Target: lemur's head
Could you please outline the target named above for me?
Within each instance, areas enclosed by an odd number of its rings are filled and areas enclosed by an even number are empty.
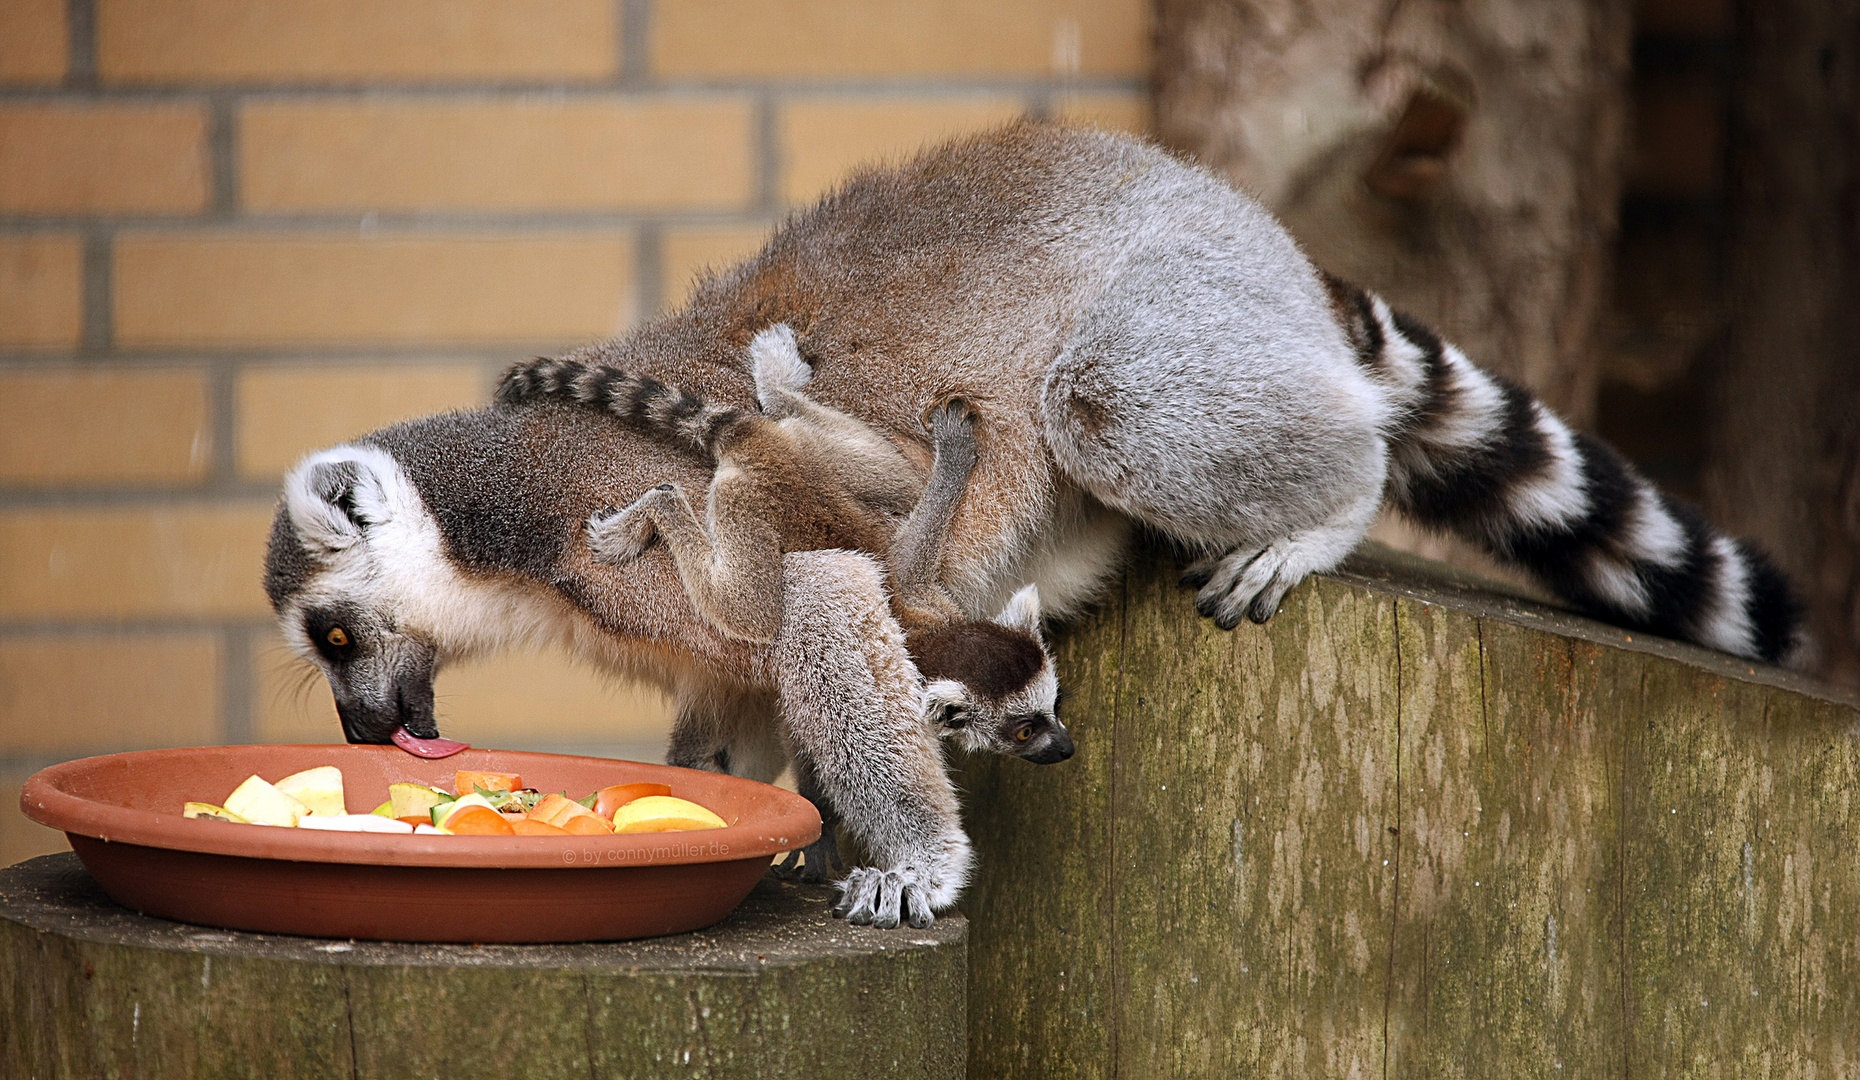
[[[588,512],[614,495],[574,476],[573,450],[552,450],[536,420],[497,410],[475,410],[415,420],[309,456],[288,473],[270,536],[264,583],[286,642],[327,676],[345,735],[350,742],[386,743],[399,727],[424,739],[438,735],[432,682],[443,664],[473,654],[558,638],[562,606],[536,581],[561,559],[562,548]],[[552,419],[558,426],[578,420],[565,411]]]
[[[1030,584],[1015,594],[994,620],[961,622],[911,634],[908,647],[925,680],[927,718],[969,752],[990,752],[1018,756],[1040,765],[1067,760],[1074,751],[1072,739],[1056,714],[1059,689],[1052,660],[1041,635],[1041,613],[1037,588]]]

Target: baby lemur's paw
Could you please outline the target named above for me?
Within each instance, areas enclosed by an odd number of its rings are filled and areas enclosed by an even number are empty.
[[[778,878],[808,884],[823,884],[832,880],[832,874],[844,872],[846,868],[837,847],[836,829],[830,826],[824,828],[819,838],[811,844],[791,852],[777,866],[775,872]]]
[[[758,333],[752,340],[749,347],[758,400],[765,412],[778,406],[771,396],[778,392],[799,390],[812,380],[813,371],[798,351],[798,343],[791,327],[785,323],[772,325]]]
[[[972,464],[975,457],[974,423],[977,413],[964,399],[953,398],[932,409],[928,422],[936,454],[947,459],[965,459]]]
[[[651,502],[676,497],[674,485],[666,484],[647,492],[625,508],[604,510],[591,516],[586,525],[590,550],[598,560],[615,565],[622,565],[640,557],[657,537],[657,529],[647,508]]]
[[[929,875],[913,866],[887,872],[874,867],[855,868],[838,885],[842,897],[831,911],[832,915],[858,925],[870,925],[883,929],[897,928],[902,918],[911,928],[922,929],[934,923],[931,898],[934,891],[928,880]]]

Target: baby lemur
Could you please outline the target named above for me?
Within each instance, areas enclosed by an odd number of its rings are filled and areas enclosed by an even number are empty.
[[[715,462],[702,517],[678,484],[660,484],[624,508],[596,514],[588,522],[590,552],[615,566],[633,561],[656,539],[664,539],[692,604],[706,620],[731,638],[759,644],[772,642],[782,619],[782,555],[795,550],[848,549],[879,555],[888,561],[892,612],[906,633],[906,647],[925,681],[925,715],[967,750],[1017,755],[1040,765],[1065,760],[1074,751],[1070,736],[1054,714],[1058,687],[1040,632],[1037,587],[1025,586],[993,620],[969,620],[937,581],[945,537],[977,461],[972,414],[962,401],[948,401],[932,415],[934,458],[927,484],[909,458],[868,425],[800,393],[812,375],[786,323],[758,332],[748,347],[760,411],[719,405],[649,377],[567,361],[524,365],[499,386],[498,401],[513,406],[550,396],[597,408],[697,450]]]

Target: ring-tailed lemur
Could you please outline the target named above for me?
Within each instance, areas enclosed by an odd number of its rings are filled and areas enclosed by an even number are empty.
[[[1225,626],[1271,614],[1287,589],[1311,572],[1335,566],[1359,541],[1385,496],[1424,523],[1478,540],[1601,618],[1772,661],[1797,645],[1795,606],[1784,580],[1756,553],[1676,506],[1612,453],[1370,295],[1327,283],[1268,213],[1209,173],[1128,137],[1019,123],[931,150],[900,167],[864,173],[786,224],[752,260],[700,284],[683,308],[569,358],[674,382],[719,403],[750,404],[742,351],[762,326],[791,324],[816,372],[808,394],[907,444],[930,403],[961,396],[984,417],[990,435],[949,533],[940,582],[972,617],[994,610],[1025,582],[1036,582],[1049,617],[1076,611],[1097,594],[1144,525],[1199,553],[1197,606]],[[288,506],[319,487],[300,472],[273,544],[273,566],[289,565],[324,604],[343,603],[436,644],[358,670],[336,696],[400,703],[373,722],[421,718],[420,665],[462,643],[520,637],[510,622],[531,617],[491,601],[541,591],[606,628],[615,667],[654,671],[678,686],[686,730],[708,730],[732,752],[733,771],[772,755],[774,691],[781,670],[739,681],[709,660],[731,643],[697,621],[668,565],[644,558],[621,574],[520,556],[527,540],[478,541],[498,553],[472,604],[442,598],[447,573],[467,573],[466,554],[377,568],[366,580],[302,553]],[[572,409],[543,404],[509,410],[565,467],[522,474],[543,487],[497,493],[511,526],[452,490],[421,491],[437,521],[465,515],[499,538],[528,522],[531,502],[580,501],[575,531],[588,514],[659,483],[676,456],[661,446],[649,480],[613,452]],[[927,798],[897,811],[904,841],[873,858],[902,883],[862,910],[895,915],[908,887],[935,878],[937,904],[953,898],[950,845],[926,841],[941,820]],[[307,509],[311,520],[343,515],[341,492]],[[879,777],[883,763],[836,760],[853,777]],[[679,620],[641,634],[635,620]],[[287,600],[279,609],[288,622],[307,610]],[[395,451],[419,458],[444,451],[424,446]],[[607,469],[632,486],[620,500]]]
[[[928,717],[970,752],[996,752],[1047,765],[1071,757],[1073,742],[1054,712],[1059,688],[1041,635],[1037,585],[1025,586],[990,620],[969,620],[936,580],[946,533],[973,471],[976,453],[971,416],[958,400],[932,413],[933,460],[929,481],[895,445],[847,414],[814,402],[799,391],[812,378],[789,327],[781,323],[758,332],[748,347],[760,411],[716,405],[677,387],[610,368],[591,369],[572,361],[533,363],[499,386],[497,400],[508,406],[550,396],[596,408],[688,445],[716,462],[701,515],[677,484],[659,485],[622,510],[600,513],[590,520],[590,548],[615,566],[634,560],[657,537],[665,540],[694,606],[725,634],[750,642],[772,642],[781,615],[781,555],[790,551],[842,548],[885,556],[892,588],[892,611],[906,632],[906,647],[926,681]]]

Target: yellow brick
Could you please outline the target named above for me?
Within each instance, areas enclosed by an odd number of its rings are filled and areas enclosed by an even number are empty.
[[[80,241],[70,236],[30,236],[0,237],[0,349],[50,349],[75,347],[81,341],[82,258]]]
[[[18,509],[0,513],[0,619],[198,617],[262,617],[270,613],[260,585],[263,554],[273,507],[269,503],[232,505],[168,504],[153,507]]]
[[[317,82],[389,79],[428,81],[471,79],[590,79],[613,75],[618,66],[617,4],[610,0],[449,0],[445,3],[360,0],[98,0],[98,71],[107,82],[237,81],[248,82]]]
[[[192,480],[204,476],[211,457],[207,382],[200,370],[85,368],[81,369],[0,371],[0,483],[27,486],[54,484]]]
[[[115,321],[118,343],[133,346],[272,346],[299,344],[566,342],[614,334],[625,325],[630,298],[632,243],[621,235],[531,236],[405,236],[364,239],[329,235],[149,234],[120,236],[115,250]]]
[[[67,64],[66,0],[5,0],[0,6],[0,83],[58,83],[64,78]]]
[[[804,101],[787,104],[780,115],[781,191],[788,202],[802,202],[817,197],[859,166],[902,159],[922,147],[962,133],[984,129],[1008,121],[1024,111],[1021,101],[998,97],[969,97],[954,99],[878,99],[858,101]]]
[[[1091,92],[1065,95],[1054,101],[1054,118],[1073,124],[1144,136],[1151,131],[1149,97],[1137,92]]]
[[[208,194],[205,111],[191,106],[127,104],[94,105],[21,103],[0,107],[0,212],[31,214],[65,214],[91,212],[152,213],[197,211],[205,206]]]
[[[24,772],[8,771],[0,774],[0,866],[5,866],[36,857],[70,850],[63,833],[38,824],[27,818],[19,808],[20,790],[28,775]]]
[[[688,297],[700,272],[728,268],[758,251],[771,233],[768,227],[731,227],[698,227],[669,230],[664,237],[662,247],[663,273],[663,293],[668,307],[677,306]]]
[[[831,77],[835,76],[1010,75],[1141,75],[1148,63],[1148,4],[1143,0],[875,0],[658,0],[653,9],[650,51],[655,73],[663,75]]]
[[[0,752],[14,756],[57,754],[75,756],[153,747],[203,745],[222,741],[220,714],[220,650],[215,636],[193,633],[168,635],[0,636]]]
[[[623,746],[658,756],[671,725],[671,704],[654,690],[611,682],[559,655],[512,654],[443,671],[436,687],[439,727],[444,735],[485,747],[523,748]],[[328,685],[308,662],[293,655],[280,641],[258,653],[254,695],[255,737],[266,742],[340,742],[343,738]]]
[[[244,370],[235,383],[236,459],[241,474],[262,478],[276,477],[307,452],[320,449],[409,417],[488,403],[490,392],[489,372],[475,365],[373,365],[263,367]]]
[[[753,196],[752,113],[747,101],[526,100],[472,103],[372,99],[336,102],[267,102],[246,107],[241,117],[240,146],[243,203],[258,211],[473,209],[711,209],[746,206]]]

